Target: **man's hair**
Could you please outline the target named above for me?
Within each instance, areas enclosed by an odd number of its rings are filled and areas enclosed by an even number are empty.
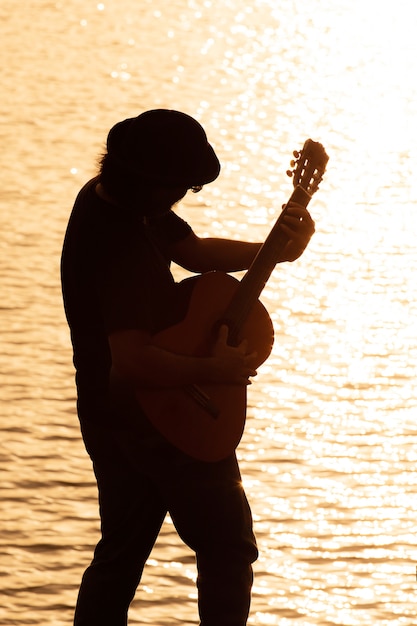
[[[137,176],[134,171],[129,169],[118,159],[106,152],[101,157],[99,163],[99,174],[100,182],[108,195],[121,205],[129,205],[135,202],[139,195],[146,198],[152,188],[148,185]]]

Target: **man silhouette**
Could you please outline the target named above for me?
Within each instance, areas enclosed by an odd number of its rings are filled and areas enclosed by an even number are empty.
[[[161,388],[203,383],[247,385],[254,374],[253,355],[247,352],[245,341],[234,347],[227,344],[227,329],[223,326],[209,356],[186,356],[167,351],[152,344],[153,334],[175,322],[185,311],[174,311],[176,288],[170,269],[171,260],[196,273],[212,270],[235,271],[249,268],[261,244],[198,236],[172,209],[190,189],[195,192],[218,177],[220,163],[199,122],[184,113],[159,108],[117,123],[110,131],[98,175],[84,186],[77,198],[68,225],[62,253],[62,281],[64,302],[73,345],[78,399],[78,413],[86,449],[91,457],[98,487],[102,535],[80,587],[74,622],[76,626],[126,626],[129,607],[165,516],[169,512],[179,536],[196,554],[199,614],[202,626],[244,626],[248,618],[252,580],[252,564],[258,556],[250,509],[242,485],[235,453],[216,463],[199,462],[174,447],[157,432],[139,406],[135,394],[135,386]],[[301,255],[313,233],[314,223],[306,209],[296,204],[289,206],[281,226],[289,242],[279,254],[279,261],[293,261]]]

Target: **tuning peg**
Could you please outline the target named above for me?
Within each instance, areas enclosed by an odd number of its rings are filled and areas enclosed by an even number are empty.
[[[294,173],[292,170],[287,170],[286,173],[288,177],[292,177]]]
[[[300,154],[300,152],[298,151],[293,151],[293,156],[297,159],[299,158]]]

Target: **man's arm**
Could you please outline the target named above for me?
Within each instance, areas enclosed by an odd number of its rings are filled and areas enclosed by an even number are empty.
[[[242,270],[249,268],[262,244],[256,243],[217,238],[201,238],[192,232],[184,239],[171,246],[172,259],[178,264],[190,271],[200,273],[215,270],[230,272]],[[287,243],[280,252],[279,262],[296,260],[304,251],[314,232],[314,223],[308,211],[300,205],[293,203],[288,206],[281,222],[280,228],[287,237]]]
[[[179,386],[203,382],[248,385],[250,377],[257,374],[252,365],[254,354],[248,354],[246,341],[235,347],[227,345],[227,327],[222,327],[211,355],[204,357],[197,357],[175,354],[162,349],[152,344],[151,336],[147,333],[139,330],[124,330],[112,333],[109,337],[113,365],[120,375],[141,386]],[[189,236],[175,244],[172,250],[173,259],[184,267],[196,272],[201,272],[213,270],[234,271],[249,267],[262,244],[223,239],[207,238],[199,238],[192,232]],[[292,205],[287,211],[281,227],[288,238],[288,243],[281,252],[281,260],[293,261],[301,255],[314,232],[314,223],[306,209],[297,205]]]
[[[179,265],[192,272],[201,273],[216,270],[231,272],[247,269],[252,262],[260,248],[261,244],[220,238],[201,238],[192,232],[184,239],[175,244],[172,249],[173,260]]]
[[[211,355],[204,357],[197,357],[175,354],[152,344],[151,336],[146,332],[138,330],[125,330],[112,333],[109,338],[113,366],[117,374],[130,381],[135,385],[149,387],[161,387],[182,386],[201,382],[212,383],[246,385],[250,384],[249,377],[256,375],[256,371],[251,364],[255,355],[247,353],[247,346],[245,340],[237,347],[228,346],[227,342],[228,328],[224,326],[220,328],[217,341],[214,346]]]

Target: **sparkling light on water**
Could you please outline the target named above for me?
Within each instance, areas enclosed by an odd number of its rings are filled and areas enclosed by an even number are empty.
[[[63,315],[59,283],[59,253],[68,214],[79,187],[93,174],[108,128],[118,120],[157,105],[182,109],[200,118],[223,163],[221,178],[201,193],[187,198],[181,210],[198,233],[263,239],[291,191],[291,181],[284,175],[292,152],[309,136],[323,142],[331,158],[326,176],[310,207],[318,230],[301,261],[275,271],[262,296],[277,330],[274,350],[250,391],[247,427],[239,451],[246,490],[252,504],[260,551],[256,572],[251,624],[291,625],[411,626],[415,621],[417,406],[415,387],[417,368],[416,206],[417,122],[417,51],[410,1],[339,0],[226,2],[191,0],[88,3],[83,0],[25,3],[25,9],[8,0],[0,8],[3,54],[2,189],[0,199],[0,270],[2,295],[0,364],[2,372],[0,484],[1,624],[70,625],[80,576],[89,561],[99,530],[94,479],[78,431],[68,330]],[[196,624],[194,555],[181,544],[168,518],[131,611],[131,624]]]

